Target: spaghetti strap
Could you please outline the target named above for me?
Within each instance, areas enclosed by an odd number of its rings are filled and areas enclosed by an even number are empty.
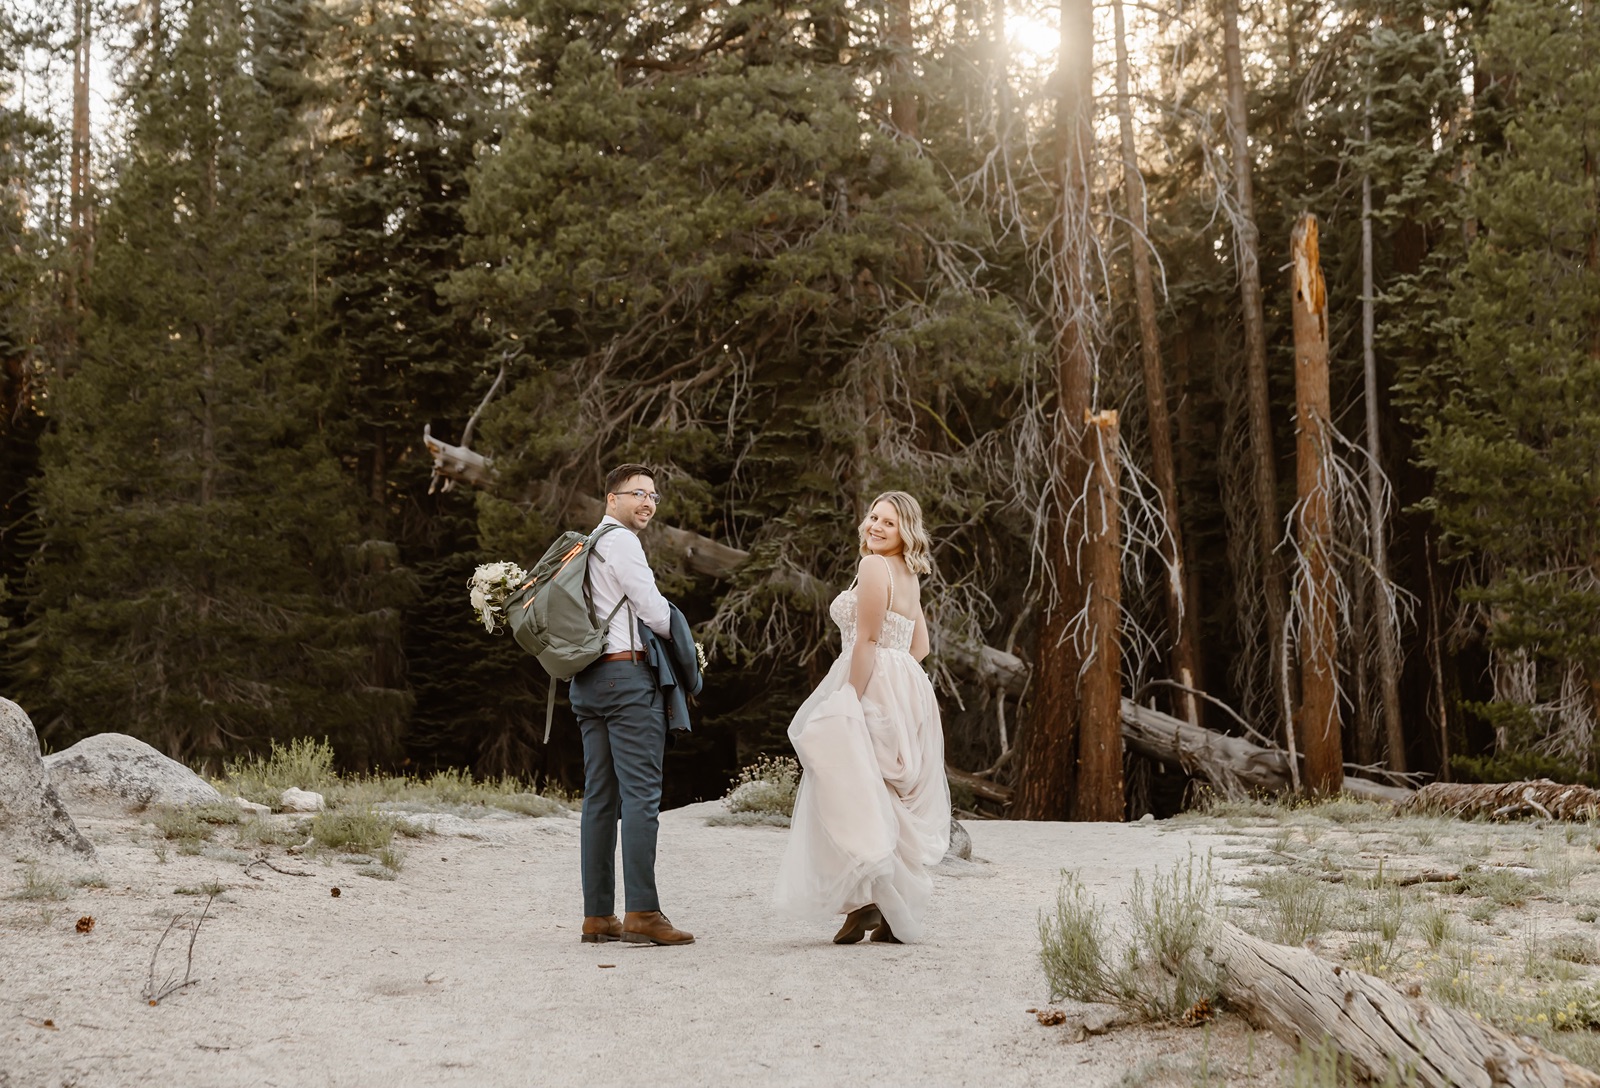
[[[877,556],[885,563],[889,579],[888,594],[889,594],[888,607],[888,611],[893,612],[894,572],[893,567],[888,558],[882,555]]]

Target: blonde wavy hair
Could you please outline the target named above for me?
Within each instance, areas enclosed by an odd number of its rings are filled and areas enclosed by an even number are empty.
[[[890,491],[879,495],[868,505],[868,514],[881,502],[889,502],[898,516],[903,547],[902,556],[909,570],[916,575],[929,575],[932,570],[932,541],[924,525],[923,515],[920,505],[915,497],[903,491]],[[858,528],[860,554],[864,556],[871,553],[867,545],[867,529],[868,519],[864,517]]]

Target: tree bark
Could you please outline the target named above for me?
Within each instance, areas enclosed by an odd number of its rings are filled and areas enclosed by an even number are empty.
[[[1211,935],[1208,957],[1222,971],[1222,997],[1257,1027],[1269,1030],[1291,1044],[1327,1038],[1350,1063],[1350,1073],[1363,1082],[1376,1082],[1395,1072],[1411,1071],[1419,1088],[1600,1088],[1600,1077],[1526,1040],[1498,1030],[1465,1011],[1412,998],[1374,976],[1328,963],[1308,950],[1271,944],[1250,936],[1228,924],[1219,924]]]
[[[1378,682],[1390,769],[1404,773],[1407,764],[1399,688],[1399,642],[1387,588],[1390,582],[1387,546],[1387,528],[1383,512],[1383,476],[1381,457],[1378,380],[1375,353],[1375,285],[1373,263],[1372,208],[1372,179],[1369,171],[1362,179],[1363,362],[1367,441],[1367,470],[1369,525],[1374,571],[1371,580],[1373,617],[1378,629]],[[1371,101],[1369,92],[1363,124],[1363,137],[1370,142]]]
[[[1327,300],[1319,256],[1317,219],[1303,212],[1294,230],[1291,243],[1297,418],[1298,513],[1296,526],[1302,566],[1300,582],[1300,702],[1297,718],[1306,789],[1313,794],[1334,794],[1342,787],[1343,761],[1337,686],[1337,613],[1332,558],[1330,435],[1332,426],[1328,374]]]
[[[1137,162],[1130,96],[1129,64],[1123,4],[1118,0],[1113,5],[1115,23],[1117,102],[1124,180],[1130,230],[1130,247],[1141,344],[1141,356],[1153,479],[1164,506],[1168,532],[1162,543],[1163,557],[1168,567],[1165,590],[1169,632],[1173,640],[1172,675],[1187,688],[1200,688],[1198,613],[1183,599],[1186,582],[1174,454],[1152,276],[1150,265],[1145,184]],[[1200,724],[1198,700],[1190,693],[1177,688],[1174,699],[1181,715],[1193,724]]]
[[[1479,817],[1502,819],[1515,816],[1537,816],[1545,819],[1591,822],[1600,817],[1600,791],[1579,785],[1561,784],[1545,779],[1507,783],[1460,784],[1435,782],[1423,787],[1408,801],[1406,807],[1409,811],[1438,813],[1468,819]]]
[[[1248,416],[1252,450],[1258,556],[1266,608],[1270,669],[1282,730],[1292,727],[1282,643],[1288,601],[1283,573],[1275,554],[1280,532],[1276,501],[1277,481],[1272,436],[1259,257],[1259,239],[1254,203],[1244,84],[1236,0],[1222,0],[1224,55],[1227,80],[1226,114],[1233,161],[1234,196],[1237,208],[1234,216],[1248,393]]]
[[[1073,637],[1072,622],[1085,608],[1087,587],[1072,559],[1084,531],[1082,488],[1086,473],[1081,447],[1082,425],[1091,407],[1093,368],[1093,297],[1090,271],[1093,236],[1090,165],[1093,148],[1093,20],[1090,0],[1062,0],[1060,12],[1059,96],[1057,107],[1060,182],[1054,251],[1055,358],[1058,395],[1046,557],[1055,592],[1047,593],[1038,628],[1037,677],[1033,713],[1023,736],[1016,817],[1033,820],[1067,819],[1074,791],[1080,697],[1079,682],[1086,649]],[[1098,784],[1085,781],[1080,788],[1095,789]]]
[[[1078,789],[1073,798],[1072,818],[1082,821],[1121,821],[1125,815],[1121,710],[1120,628],[1121,610],[1120,464],[1118,414],[1107,409],[1086,420],[1084,454],[1090,465],[1086,498],[1087,533],[1083,552],[1087,571],[1088,658],[1080,681],[1081,709],[1078,744]]]

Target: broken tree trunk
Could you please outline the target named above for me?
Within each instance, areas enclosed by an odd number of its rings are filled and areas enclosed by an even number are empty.
[[[1123,821],[1125,814],[1121,718],[1121,612],[1120,461],[1118,413],[1108,409],[1085,419],[1084,454],[1090,465],[1086,492],[1084,558],[1087,598],[1087,656],[1079,683],[1080,691],[1077,784],[1072,800],[1073,818],[1080,821]]]
[[[1317,219],[1303,212],[1292,233],[1291,246],[1297,423],[1298,496],[1296,527],[1300,556],[1299,601],[1300,701],[1295,720],[1304,758],[1304,786],[1311,794],[1336,794],[1342,786],[1343,760],[1337,685],[1337,607],[1332,554],[1330,435],[1332,425],[1328,370],[1329,339],[1325,285],[1319,259]]]
[[[1593,821],[1600,815],[1600,791],[1579,785],[1561,784],[1545,779],[1507,783],[1470,784],[1460,783],[1432,783],[1418,790],[1405,804],[1406,811],[1435,813],[1464,818],[1483,816],[1499,819],[1521,816],[1539,816],[1547,819]]]
[[[1271,944],[1248,935],[1230,925],[1220,923],[1212,934],[1208,957],[1222,972],[1222,996],[1255,1026],[1269,1030],[1291,1044],[1326,1038],[1350,1063],[1350,1072],[1363,1081],[1378,1081],[1396,1071],[1413,1075],[1419,1088],[1600,1088],[1600,1077],[1520,1037],[1512,1036],[1474,1018],[1471,1013],[1409,997],[1379,978],[1328,963],[1307,950]]]

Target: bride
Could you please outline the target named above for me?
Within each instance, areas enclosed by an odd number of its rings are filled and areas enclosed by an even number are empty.
[[[861,559],[855,584],[833,600],[829,612],[843,633],[843,651],[824,679],[797,712],[787,733],[804,769],[773,901],[780,909],[809,919],[848,914],[833,942],[855,943],[871,930],[871,941],[897,943],[919,939],[933,885],[927,868],[938,863],[948,848],[951,811],[940,716],[932,686],[920,663],[929,651],[928,628],[921,608],[919,575],[931,572],[931,545],[916,498],[897,490],[877,497],[859,528]]]

